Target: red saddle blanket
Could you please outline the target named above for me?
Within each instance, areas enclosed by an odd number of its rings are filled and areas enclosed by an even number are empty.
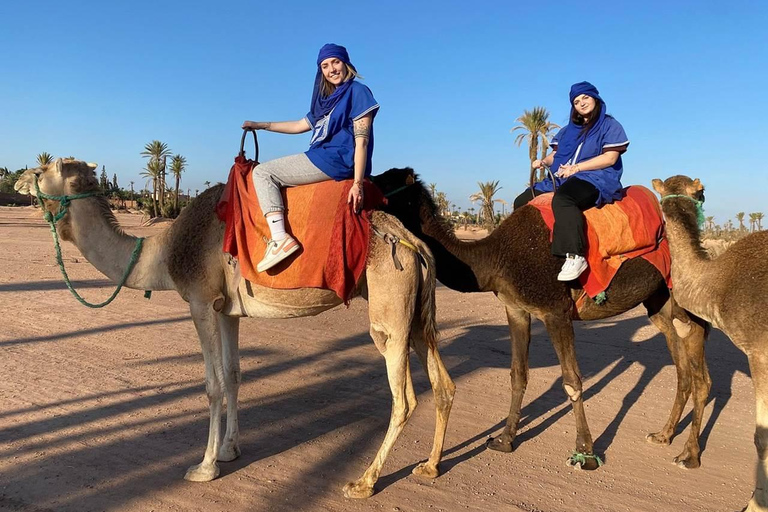
[[[642,257],[654,265],[665,278],[667,284],[671,289],[671,278],[670,274],[671,262],[668,244],[664,234],[664,225],[660,205],[653,192],[642,186],[631,186],[624,189],[625,195],[620,201],[597,208],[590,208],[584,212],[587,229],[587,259],[589,267],[578,279],[588,295],[593,298],[606,289],[620,267],[626,260],[637,257]],[[554,217],[551,207],[553,193],[539,195],[529,203],[540,211],[547,226],[552,230],[554,223]]]
[[[286,208],[286,229],[301,243],[301,249],[286,260],[262,273],[256,272],[256,265],[264,255],[270,232],[259,206],[252,180],[253,161],[237,156],[216,211],[218,216],[226,225],[222,251],[230,254],[238,260],[242,277],[257,285],[278,289],[320,288],[332,290],[346,303],[350,300],[356,285],[365,269],[369,246],[371,210],[383,204],[383,196],[376,186],[366,180],[364,187],[364,209],[358,216],[346,201],[353,180],[338,182],[331,180],[314,184],[283,189],[283,197]]]

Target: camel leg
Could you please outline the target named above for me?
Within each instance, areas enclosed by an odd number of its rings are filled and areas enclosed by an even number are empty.
[[[443,363],[436,347],[428,347],[424,340],[420,322],[415,321],[411,333],[412,344],[424,369],[429,377],[435,401],[436,413],[436,423],[433,444],[429,459],[415,467],[412,473],[416,475],[431,478],[439,477],[439,465],[442,455],[447,424],[455,393],[455,386]]]
[[[391,416],[389,426],[383,442],[373,462],[359,479],[344,486],[343,491],[347,498],[367,498],[374,494],[374,484],[378,479],[385,460],[394,443],[402,431],[410,414],[406,397],[408,361],[408,340],[407,331],[392,335],[388,335],[377,327],[372,320],[370,332],[378,349],[385,357],[388,379],[393,399]]]
[[[210,420],[208,441],[203,460],[200,464],[192,466],[188,469],[184,478],[190,481],[209,481],[217,477],[219,473],[219,468],[216,460],[220,439],[220,430],[224,380],[222,366],[221,343],[217,314],[214,310],[211,303],[202,303],[191,301],[190,306],[191,314],[200,340],[205,364],[206,376],[206,392],[209,400]]]
[[[512,358],[511,363],[511,400],[509,413],[504,430],[498,437],[490,439],[487,444],[489,449],[508,453],[513,451],[513,442],[515,438],[521,412],[522,402],[527,387],[529,370],[529,349],[531,337],[531,315],[521,309],[505,306],[510,333]]]
[[[756,425],[754,437],[754,442],[757,452],[756,475],[755,491],[745,510],[747,512],[768,512],[768,356],[757,349],[748,355],[749,366],[754,389],[756,404]]]
[[[586,457],[581,460],[571,457],[568,461],[570,465],[588,470],[598,469],[599,465],[593,454],[593,442],[586,418],[583,402],[582,379],[576,358],[574,343],[574,332],[571,320],[564,315],[560,316],[549,315],[543,320],[551,338],[561,366],[563,381],[563,387],[572,404],[576,421],[577,433],[575,453]]]
[[[226,432],[217,456],[218,461],[227,462],[233,460],[240,456],[239,439],[238,406],[238,395],[241,377],[239,354],[239,318],[219,314],[219,322],[222,344],[222,356],[227,409],[226,418]]]
[[[693,385],[693,416],[691,424],[689,437],[682,452],[674,458],[674,462],[680,467],[686,469],[694,469],[700,467],[700,450],[699,438],[703,421],[704,411],[711,389],[711,380],[705,358],[704,345],[706,337],[706,329],[696,321],[692,320],[687,323],[691,330],[683,340],[691,370]]]
[[[656,294],[644,303],[648,311],[649,319],[665,337],[667,346],[676,368],[677,376],[677,387],[675,399],[668,419],[664,427],[659,432],[647,434],[646,438],[651,444],[669,445],[674,437],[675,430],[691,392],[691,372],[687,353],[672,323],[672,304],[671,299],[668,295],[662,298]]]

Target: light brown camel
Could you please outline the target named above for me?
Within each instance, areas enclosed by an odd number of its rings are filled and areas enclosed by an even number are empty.
[[[583,291],[577,282],[565,283],[555,280],[562,262],[550,254],[550,232],[537,209],[531,205],[519,208],[486,238],[473,242],[464,242],[457,239],[452,228],[439,214],[432,197],[410,168],[390,170],[372,179],[388,197],[386,211],[398,217],[406,227],[430,247],[437,263],[437,278],[447,287],[463,292],[494,292],[506,308],[511,338],[511,403],[506,425],[502,434],[489,442],[488,447],[500,451],[511,452],[518,425],[523,397],[528,381],[528,353],[531,336],[531,316],[541,320],[549,333],[562,369],[564,389],[572,404],[577,423],[576,452],[568,461],[583,469],[596,469],[599,464],[593,455],[593,442],[586,419],[582,398],[582,380],[575,355],[573,320],[596,320],[618,315],[642,303],[646,307],[650,320],[664,334],[677,369],[678,385],[676,396],[668,421],[661,431],[647,436],[649,443],[667,445],[671,442],[684,407],[693,390],[694,411],[690,434],[682,452],[674,460],[680,467],[695,468],[700,466],[700,448],[698,440],[703,412],[711,385],[703,351],[705,326],[690,322],[688,315],[671,300],[664,278],[654,266],[642,258],[631,259],[623,264],[606,291],[607,301],[600,306],[591,299],[576,303]],[[682,319],[678,335],[673,318]]]
[[[318,289],[279,290],[254,286],[239,277],[237,266],[221,249],[224,226],[213,213],[224,186],[220,185],[207,190],[192,202],[166,231],[145,240],[141,254],[126,283],[129,288],[153,290],[176,290],[190,306],[191,315],[200,339],[206,370],[206,391],[209,399],[210,421],[208,442],[202,462],[188,469],[185,478],[192,481],[210,481],[220,473],[217,461],[231,461],[240,455],[237,410],[237,398],[240,381],[238,338],[240,317],[279,318],[311,316],[339,305],[341,301],[333,291]],[[344,486],[345,496],[359,498],[371,496],[383,464],[391,448],[417,404],[409,367],[409,344],[414,348],[427,373],[434,393],[437,415],[433,446],[429,459],[415,468],[414,474],[436,478],[455,388],[438,354],[434,296],[434,261],[429,249],[394,218],[382,212],[373,212],[372,223],[379,231],[395,235],[417,247],[419,254],[398,244],[395,250],[404,270],[395,270],[390,246],[380,238],[372,236],[366,270],[356,293],[369,301],[370,333],[377,348],[385,358],[389,384],[393,398],[391,418],[385,438],[373,462],[359,479]],[[92,265],[114,281],[119,280],[124,272],[137,239],[122,232],[104,196],[72,200],[65,216],[57,223],[61,238],[73,242]],[[42,193],[57,196],[78,194],[98,190],[99,185],[94,173],[95,165],[79,161],[58,159],[50,165],[25,172],[16,185],[18,192],[35,195],[34,181],[37,176]],[[224,395],[227,402],[227,427],[222,441],[219,429]],[[45,200],[45,209],[58,212],[60,202]],[[427,262],[424,276],[420,258]]]
[[[681,306],[721,330],[747,355],[756,397],[756,429],[754,439],[758,456],[755,492],[746,509],[750,511],[768,511],[768,264],[768,231],[755,232],[737,241],[716,258],[710,258],[701,244],[701,233],[697,219],[699,202],[704,200],[704,188],[698,179],[692,180],[686,176],[678,175],[663,181],[655,179],[652,184],[662,198],[662,208],[665,216],[672,257],[673,296]]]

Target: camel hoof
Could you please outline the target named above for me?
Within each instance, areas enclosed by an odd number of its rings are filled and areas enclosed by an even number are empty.
[[[487,448],[496,451],[507,453],[513,452],[513,446],[511,441],[503,436],[498,437],[489,439],[486,444]]]
[[[676,457],[674,459],[674,463],[679,467],[683,469],[695,469],[701,467],[700,458],[689,455],[684,452]]]
[[[343,488],[344,496],[347,498],[362,499],[367,498],[373,495],[374,491],[373,486],[367,485],[359,481],[347,483]]]
[[[201,463],[190,467],[183,478],[188,481],[199,482],[206,482],[215,479],[219,474],[219,467],[215,464],[205,466]]]
[[[241,454],[239,447],[235,444],[225,444],[220,447],[217,457],[217,460],[221,462],[229,462],[234,460],[238,458]]]
[[[422,477],[429,478],[433,479],[438,477],[440,473],[437,465],[433,465],[426,462],[418,464],[413,470],[412,474]]]
[[[742,510],[742,512],[768,512],[768,507],[762,506],[756,502],[755,498],[753,497],[748,504],[747,507]]]
[[[646,441],[652,444],[656,445],[667,446],[671,444],[671,440],[669,436],[665,435],[660,432],[658,433],[651,433],[646,436]]]

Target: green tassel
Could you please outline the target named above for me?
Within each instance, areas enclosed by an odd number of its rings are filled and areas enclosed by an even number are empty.
[[[598,305],[603,305],[607,300],[607,296],[604,290],[594,297],[594,302]]]
[[[150,290],[145,290],[144,294],[144,298],[149,300],[151,297],[152,291]]]

